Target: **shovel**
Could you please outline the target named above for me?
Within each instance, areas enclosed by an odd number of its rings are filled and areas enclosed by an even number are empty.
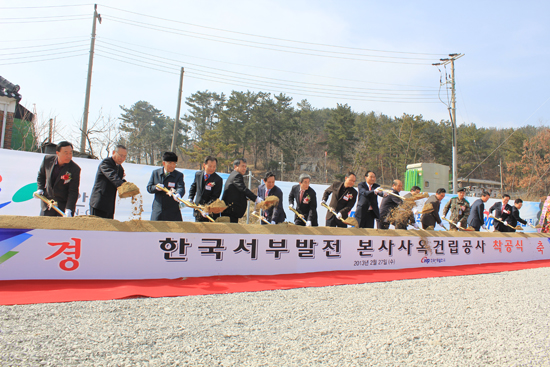
[[[289,208],[292,212],[296,214],[296,216],[297,216],[305,223],[303,224],[307,224],[306,220],[305,220],[303,215],[301,214],[295,209],[290,205]]]
[[[269,225],[272,224],[268,222],[264,217],[257,214],[255,211],[250,214],[267,224]]]
[[[461,228],[463,227],[458,227],[456,223],[444,217],[442,219],[455,226],[458,230],[465,231],[474,231],[473,229]]]
[[[349,218],[345,219],[339,218],[342,222],[348,225],[350,225],[354,227],[358,227],[358,223],[356,219],[354,218]],[[321,202],[321,205],[331,212],[331,213],[337,217],[337,213],[330,207],[326,204]]]
[[[64,213],[56,206],[57,202],[56,202],[52,199],[53,200],[49,200],[43,196],[36,193],[34,193],[34,196],[43,201],[48,207],[48,209],[52,209],[52,208],[59,213],[62,217],[66,217],[65,213]]]
[[[212,218],[205,212],[202,209],[190,202],[179,197],[179,201],[183,203],[187,206],[193,209],[198,210],[201,214],[212,222],[216,221]],[[158,184],[155,186],[168,194],[168,195],[172,196],[173,192]]]
[[[524,229],[520,226],[518,226],[514,227],[503,221],[497,218],[492,215],[489,215],[489,217],[494,219],[507,226],[515,230],[522,230]]]

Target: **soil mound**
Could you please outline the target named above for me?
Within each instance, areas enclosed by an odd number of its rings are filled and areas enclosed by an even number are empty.
[[[138,187],[134,184],[129,182],[126,182],[117,188],[118,194],[120,198],[126,198],[135,196],[141,193]]]

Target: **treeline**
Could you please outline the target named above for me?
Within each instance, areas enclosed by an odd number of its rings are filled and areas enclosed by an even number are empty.
[[[316,109],[305,99],[293,105],[293,99],[283,94],[273,95],[269,93],[232,91],[229,96],[208,91],[199,91],[187,98],[188,113],[181,117],[177,132],[177,146],[189,168],[196,168],[206,155],[218,156],[221,171],[229,172],[232,168],[230,164],[235,157],[246,157],[252,170],[267,171],[284,172],[284,180],[295,180],[300,173],[307,172],[313,176],[313,182],[320,183],[340,178],[348,169],[357,172],[361,177],[367,168],[376,172],[379,183],[387,185],[395,178],[403,179],[407,164],[423,162],[452,166],[452,131],[450,121],[425,120],[422,115],[404,115],[398,117],[355,111],[347,104],[337,104],[335,108]],[[512,191],[524,190],[533,195],[548,195],[545,177],[550,166],[550,133],[548,128],[528,126],[512,129],[485,128],[471,124],[458,126],[458,176],[499,181],[501,159],[504,168],[504,181]],[[170,148],[174,120],[164,115],[147,102],[139,101],[130,108],[122,106],[121,129],[126,133],[122,141],[129,147],[129,160],[140,163],[156,164],[162,153]]]

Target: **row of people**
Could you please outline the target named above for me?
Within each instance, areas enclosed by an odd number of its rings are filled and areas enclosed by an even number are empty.
[[[376,173],[367,170],[364,182],[359,183],[355,190],[356,176],[352,171],[346,174],[343,182],[335,182],[324,191],[321,203],[330,207],[327,212],[325,225],[331,227],[348,227],[344,222],[357,202],[355,215],[359,228],[374,228],[375,221],[378,229],[388,229],[391,223],[398,229],[407,229],[409,225],[417,228],[413,211],[403,201],[400,194],[404,186],[400,180],[393,180],[391,192],[384,191],[376,181]],[[258,195],[254,194],[244,183],[244,175],[247,170],[247,161],[243,158],[233,161],[234,168],[223,187],[223,179],[216,173],[218,160],[208,155],[204,161],[202,170],[197,171],[189,191],[189,200],[196,205],[206,205],[220,198],[229,206],[222,214],[212,214],[211,217],[226,216],[235,224],[245,214],[248,200],[258,203],[273,195],[279,197],[279,204],[263,212],[266,222],[273,224],[284,222],[287,217],[283,208],[283,192],[275,183],[275,174],[268,172],[258,190]],[[73,215],[78,197],[80,178],[80,168],[72,159],[73,145],[68,142],[60,142],[56,149],[56,155],[46,155],[38,172],[38,193],[56,201],[58,208],[68,216]],[[175,169],[178,158],[174,152],[165,152],[162,159],[162,167],[154,170],[147,185],[147,191],[155,195],[152,208],[151,220],[181,221],[180,200],[186,194],[183,174]],[[127,148],[117,144],[111,156],[100,162],[90,200],[90,214],[104,218],[114,218],[117,188],[125,182],[125,174],[122,166],[127,156]],[[451,211],[450,219],[458,228],[472,227],[477,231],[484,226],[484,203],[490,198],[486,191],[471,207],[465,196],[465,189],[459,189],[457,197],[451,198],[442,211],[444,217]],[[303,217],[294,216],[294,224],[318,227],[316,191],[310,186],[311,176],[302,174],[297,185],[292,186],[287,202]],[[523,200],[517,199],[513,207],[508,205],[509,195],[505,194],[502,201],[492,206],[488,212],[495,212],[495,217],[513,227],[518,223],[527,224],[518,214]],[[425,202],[425,207],[432,207],[421,216],[422,227],[426,229],[442,223],[439,214],[440,203],[447,191],[441,188]],[[56,211],[42,203],[40,215],[59,216]],[[494,228],[498,231],[515,231],[497,220]],[[209,221],[203,214],[195,209],[194,214],[196,222]],[[405,197],[419,194],[421,189],[415,185]],[[377,198],[383,197],[379,208]],[[163,188],[171,191],[168,196]],[[396,210],[403,211],[395,216]]]

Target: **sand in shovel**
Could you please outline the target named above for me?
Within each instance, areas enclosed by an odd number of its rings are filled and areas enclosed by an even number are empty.
[[[217,199],[215,201],[205,206],[203,210],[206,212],[211,213],[218,214],[223,212],[227,207],[227,206],[223,200]]]
[[[344,223],[354,227],[358,227],[358,221],[353,217],[349,217],[343,220]]]
[[[434,211],[433,205],[430,203],[427,204],[426,203],[420,212],[420,214],[426,214],[430,213]]]
[[[120,198],[125,198],[132,197],[139,194],[140,192],[139,188],[134,184],[129,182],[126,182],[117,188],[118,194]]]
[[[256,205],[256,208],[259,209],[266,210],[276,205],[278,205],[279,201],[279,199],[277,196],[271,195],[273,196],[268,196],[265,200]]]

